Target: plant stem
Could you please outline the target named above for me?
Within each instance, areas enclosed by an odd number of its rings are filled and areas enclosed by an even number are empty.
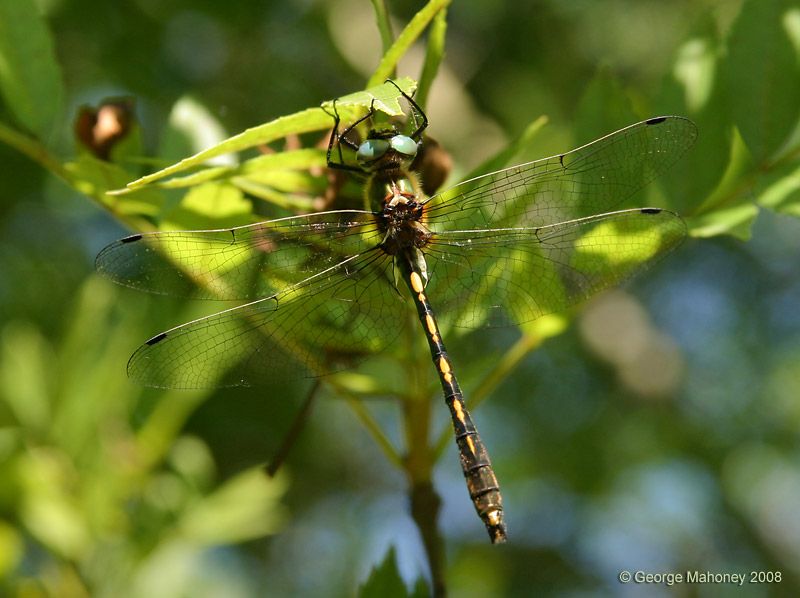
[[[429,482],[412,484],[410,488],[411,510],[412,517],[420,531],[425,549],[431,574],[432,594],[433,598],[444,598],[447,594],[444,572],[445,564],[443,540],[438,527],[438,516],[441,505],[441,500],[430,481]]]
[[[0,123],[0,141],[7,144],[54,174],[63,180],[70,182],[70,178],[68,174],[61,165],[60,161],[51,154],[46,147],[37,140]]]
[[[337,392],[347,401],[348,405],[359,420],[371,435],[389,461],[394,465],[400,468],[404,467],[403,460],[393,446],[388,437],[374,418],[365,407],[360,397],[355,393],[341,386],[333,385]]]
[[[438,524],[438,517],[441,501],[432,484],[432,472],[435,460],[429,437],[431,421],[431,396],[422,392],[417,399],[403,402],[406,436],[408,451],[405,465],[409,480],[409,490],[411,515],[420,532],[428,561],[432,583],[432,595],[436,598],[443,597],[447,595],[444,573],[445,565],[444,546]]]
[[[295,443],[305,423],[309,413],[321,387],[321,380],[317,378],[310,389],[304,402],[289,431],[285,436],[280,446],[272,460],[265,468],[266,474],[270,477],[274,477]]]

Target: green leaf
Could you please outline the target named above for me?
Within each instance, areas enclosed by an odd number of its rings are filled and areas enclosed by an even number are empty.
[[[780,178],[768,186],[764,191],[759,194],[758,203],[763,206],[770,208],[778,212],[791,214],[795,216],[800,216],[800,166],[792,172]]]
[[[213,181],[224,181],[235,177],[257,175],[266,172],[285,170],[307,170],[326,166],[326,154],[324,150],[312,149],[302,149],[258,156],[235,166],[217,166],[205,168],[192,174],[182,177],[174,177],[164,181],[154,183],[149,187],[166,188],[181,188],[194,186],[203,183]]]
[[[417,83],[411,79],[406,77],[392,82],[384,81],[365,90],[349,94],[336,99],[336,109],[340,112],[342,107],[349,107],[374,108],[390,116],[404,116],[404,111],[399,101],[400,96],[398,88],[408,95],[412,95],[416,89]],[[333,100],[322,103],[322,107],[331,114],[333,114]]]
[[[131,221],[126,216],[138,217],[144,215],[153,217],[159,214],[165,202],[163,192],[148,189],[121,197],[109,195],[108,190],[121,187],[132,175],[117,165],[100,159],[88,153],[83,153],[74,161],[64,165],[65,175],[73,187],[80,192],[95,198],[116,215],[124,220]],[[144,231],[152,229],[152,226],[140,221],[133,226],[134,230]]]
[[[30,322],[11,321],[4,325],[0,339],[0,394],[4,401],[4,410],[8,413],[4,418],[6,427],[11,423],[30,430],[45,431],[52,425],[51,407],[48,402],[48,362],[51,358],[43,338]]]
[[[507,166],[513,158],[523,151],[538,134],[548,122],[547,116],[540,116],[537,120],[531,123],[523,130],[522,134],[495,154],[485,161],[463,178],[467,180],[477,177],[481,175],[499,170]]]
[[[179,524],[183,536],[199,544],[219,544],[239,542],[274,533],[283,526],[287,516],[278,501],[285,492],[286,484],[279,478],[268,478],[259,465],[236,475],[212,493],[190,507],[185,513]]]
[[[333,101],[324,102],[321,108],[311,108],[244,131],[164,169],[129,183],[126,189],[113,192],[118,195],[150,185],[164,178],[202,165],[208,160],[228,153],[241,151],[256,146],[266,144],[293,134],[298,134],[327,129],[332,125],[332,110]],[[353,113],[348,108],[356,107],[361,108],[373,106],[391,116],[401,116],[403,112],[398,100],[397,86],[411,96],[417,84],[408,77],[395,81],[396,87],[390,83],[386,83],[336,99],[336,108],[342,118],[349,119]]]
[[[394,547],[390,548],[381,564],[373,568],[368,579],[361,587],[358,594],[358,598],[409,598],[409,594],[408,589],[400,576],[396,563],[396,557]]]
[[[61,70],[56,60],[52,38],[33,0],[0,0],[0,92],[14,118],[27,129],[46,141],[52,138],[60,111],[63,94]]]
[[[751,233],[750,228],[757,214],[757,209],[753,203],[752,184],[754,167],[751,156],[738,130],[734,130],[730,142],[730,149],[727,158],[727,167],[716,187],[696,209],[686,215],[691,236],[706,237],[724,234],[729,234],[743,240],[749,240]],[[715,149],[719,154],[719,142],[708,151]],[[704,160],[708,160],[707,152],[700,153]]]
[[[397,38],[392,46],[384,55],[379,65],[368,82],[368,86],[373,86],[392,76],[396,69],[397,64],[439,11],[448,5],[451,0],[430,0],[428,4],[419,11],[415,15]]]
[[[786,139],[788,133],[794,129],[800,115],[800,70],[798,66],[798,55],[789,34],[797,8],[787,11],[789,3],[785,0],[747,0],[734,24],[728,44],[729,52],[724,66],[729,94],[737,100],[731,103],[732,115],[748,147],[759,164],[770,158]]]
[[[726,234],[747,242],[751,237],[751,227],[758,213],[758,207],[748,202],[717,209],[713,211],[696,216],[689,217],[685,219],[690,235],[697,238],[711,237]]]
[[[427,583],[425,579],[419,576],[414,586],[413,590],[411,594],[411,598],[428,598],[430,595],[430,591]]]
[[[148,175],[128,184],[126,190],[136,190],[166,177],[201,165],[208,160],[228,153],[241,151],[259,145],[265,144],[292,134],[298,134],[321,130],[330,127],[332,122],[331,117],[320,108],[310,108],[292,115],[281,117],[271,122],[248,129],[241,133],[208,148],[194,155],[153,174]],[[127,191],[120,190],[117,195]]]
[[[23,558],[25,551],[25,539],[16,527],[4,521],[0,521],[0,578],[8,579],[11,578],[11,574],[16,572]]]
[[[85,518],[81,516],[80,503],[63,482],[64,476],[69,475],[62,452],[42,450],[23,454],[3,466],[15,468],[22,492],[21,498],[20,519],[32,536],[43,545],[58,555],[68,558],[75,558],[84,553],[91,541],[91,532]]]
[[[391,24],[388,11],[386,5],[385,0],[372,0],[373,8],[375,12],[376,24],[381,36],[382,50],[385,53],[391,46],[393,42],[393,37]]]
[[[735,147],[729,151],[728,146],[735,143],[732,138],[730,118],[727,111],[727,98],[721,73],[720,42],[716,36],[716,23],[705,23],[699,33],[683,43],[677,51],[674,65],[662,86],[662,92],[657,103],[657,114],[681,114],[691,117],[697,125],[699,133],[697,143],[669,172],[660,182],[660,186],[667,192],[671,207],[686,217],[699,213],[702,205],[708,208],[707,198],[720,184],[727,171],[733,176],[741,174]]]
[[[720,109],[720,102],[715,101],[714,93],[719,87],[719,62],[720,58],[719,43],[716,33],[716,23],[711,23],[698,34],[688,39],[678,47],[672,70],[669,76],[670,81],[680,85],[680,99],[672,98],[685,105],[692,114],[696,114],[704,110],[713,109],[716,114],[725,114]]]
[[[429,35],[425,59],[419,83],[419,90],[415,99],[420,106],[425,106],[428,94],[432,85],[444,56],[444,52],[447,27],[447,9],[442,9],[437,14],[433,21]]]
[[[246,199],[240,190],[230,184],[206,183],[193,188],[185,195],[179,205],[167,215],[161,224],[161,228],[168,229],[182,229],[201,230],[227,228],[249,224],[252,211],[252,203]]]
[[[574,134],[576,139],[586,142],[602,137],[627,126],[639,120],[634,114],[630,100],[625,91],[609,68],[601,68],[586,87],[578,105],[576,113]]]

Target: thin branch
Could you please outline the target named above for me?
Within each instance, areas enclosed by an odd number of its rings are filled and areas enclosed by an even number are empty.
[[[285,460],[296,441],[305,423],[309,413],[321,387],[321,381],[318,377],[310,389],[305,401],[293,422],[291,427],[285,436],[275,455],[269,464],[265,468],[266,474],[270,477],[274,477],[280,467]]]

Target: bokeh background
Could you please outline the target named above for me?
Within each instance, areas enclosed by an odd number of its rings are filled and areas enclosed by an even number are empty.
[[[771,64],[767,47],[748,47],[752,37],[734,34],[742,0],[642,0],[484,2],[461,0],[449,6],[446,55],[428,100],[429,131],[454,157],[453,181],[498,151],[542,114],[550,120],[518,159],[561,153],[641,118],[679,112],[699,122],[700,142],[660,187],[665,199],[687,216],[693,236],[669,259],[627,286],[590,301],[564,318],[565,328],[528,355],[474,414],[503,487],[510,544],[491,547],[466,495],[453,444],[436,467],[435,484],[444,501],[441,525],[446,544],[448,585],[453,596],[796,596],[800,590],[800,227],[795,209],[797,152],[736,154],[734,121],[743,135],[770,120],[770,106],[745,105],[747,84]],[[198,306],[120,289],[94,275],[93,258],[104,245],[130,232],[102,206],[4,143],[0,148],[0,594],[10,596],[225,597],[352,595],[393,546],[400,573],[409,586],[428,574],[418,532],[408,514],[405,480],[387,461],[346,402],[326,388],[279,477],[267,480],[258,468],[274,454],[311,382],[263,388],[213,391],[161,391],[136,387],[125,376],[125,360],[144,339],[198,315]],[[261,2],[40,0],[66,86],[62,111],[47,143],[65,161],[76,153],[71,124],[79,106],[116,96],[134,97],[144,151],[169,163],[239,131],[362,88],[382,54],[371,3],[355,0]],[[468,396],[521,334],[517,329],[455,335],[448,345]],[[781,573],[781,582],[743,585],[619,584],[621,572]],[[727,166],[735,182],[724,189],[731,212],[704,210]],[[786,31],[797,31],[799,3],[768,0]],[[394,402],[387,398],[366,405],[398,440]],[[397,33],[419,9],[421,2],[388,2]],[[785,103],[800,106],[796,57],[794,70],[782,71]],[[410,50],[397,73],[417,78],[425,48]],[[783,181],[782,203],[754,208],[768,196]],[[436,423],[447,427],[445,407],[437,406]],[[6,105],[0,121],[14,123]],[[737,52],[752,61],[728,61]]]

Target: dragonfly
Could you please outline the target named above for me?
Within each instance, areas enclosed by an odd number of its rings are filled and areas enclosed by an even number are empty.
[[[177,326],[146,341],[130,358],[126,372],[135,383],[162,388],[192,388],[256,385],[328,375],[387,349],[403,329],[409,302],[415,306],[451,418],[469,496],[493,543],[506,542],[507,530],[499,485],[486,449],[471,418],[440,331],[455,326],[470,328],[518,325],[571,306],[644,271],[674,250],[687,235],[683,218],[668,209],[650,207],[610,211],[671,167],[694,143],[698,133],[693,121],[679,116],[663,116],[639,122],[566,153],[479,176],[427,197],[411,164],[420,151],[429,119],[409,94],[396,87],[410,109],[406,125],[376,124],[381,112],[371,103],[365,115],[340,131],[341,119],[333,101],[333,126],[327,150],[328,167],[352,173],[363,181],[365,209],[344,209],[297,215],[229,229],[134,234],[108,245],[96,258],[97,273],[119,284],[147,292],[211,300],[245,300],[245,304]],[[358,132],[371,124],[362,140]]]

